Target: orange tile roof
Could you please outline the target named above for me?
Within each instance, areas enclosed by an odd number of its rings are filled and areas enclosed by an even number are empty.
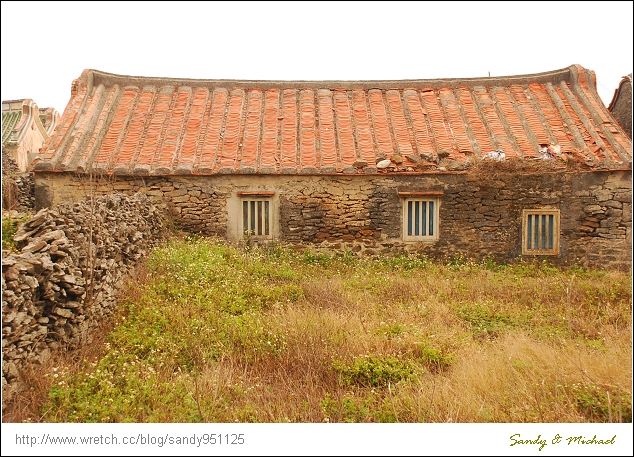
[[[253,81],[176,79],[122,76],[87,69],[72,85],[72,96],[55,133],[46,143],[33,165],[34,171],[99,172],[124,175],[219,174],[333,174],[377,173],[376,162],[392,158],[390,173],[421,173],[445,165],[449,171],[463,169],[466,162],[476,160],[501,147],[507,158],[539,159],[543,145],[559,146],[563,155],[572,154],[593,169],[631,169],[632,143],[608,112],[597,94],[594,72],[575,64],[567,68],[538,74],[491,78],[391,81]],[[430,167],[416,167],[419,162]]]

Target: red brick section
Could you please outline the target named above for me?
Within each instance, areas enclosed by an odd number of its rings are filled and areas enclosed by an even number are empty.
[[[44,146],[33,169],[87,172],[92,168],[112,173],[156,174],[271,173],[373,173],[376,162],[384,158],[395,159],[387,172],[431,172],[438,159],[459,162],[502,148],[508,158],[537,159],[542,145],[558,144],[563,152],[577,155],[589,166],[627,168],[631,161],[631,143],[615,125],[596,93],[592,72],[576,65],[553,73],[550,79],[540,79],[539,75],[505,79],[451,80],[420,81],[363,83],[275,82],[249,85],[241,81],[162,80],[111,75],[90,87],[103,73],[87,70],[73,83],[72,96],[57,129]],[[415,167],[418,161],[431,167]]]

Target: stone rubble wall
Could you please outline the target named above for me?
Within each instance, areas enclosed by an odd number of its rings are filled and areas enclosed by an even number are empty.
[[[2,158],[2,209],[8,211],[14,211],[18,213],[23,213],[32,212],[35,207],[35,196],[34,192],[35,184],[35,180],[32,173],[21,173],[16,163],[9,155],[3,151]]]
[[[166,214],[142,194],[131,195],[114,194],[71,205],[65,204],[41,210],[18,230],[14,240],[23,245],[20,253],[2,252],[2,299],[3,399],[12,396],[20,370],[27,364],[41,362],[50,357],[52,349],[77,347],[91,341],[91,330],[114,310],[117,294],[122,288],[139,260],[146,256],[154,245],[165,237]]]
[[[308,176],[224,175],[220,176],[122,177],[90,183],[78,176],[38,173],[37,184],[44,201],[72,201],[92,189],[101,195],[116,191],[130,194],[139,191],[169,207],[179,228],[191,232],[231,239],[231,226],[237,232],[237,214],[233,214],[229,204],[239,191],[273,191],[279,202],[279,231],[276,241],[323,250],[341,249],[363,255],[386,255],[403,252],[417,252],[433,258],[445,259],[460,256],[475,258],[491,257],[500,262],[512,261],[522,255],[522,209],[560,209],[560,256],[543,256],[552,264],[567,265],[577,264],[589,268],[630,269],[632,264],[632,192],[631,171],[599,171],[509,172],[493,169],[477,172],[401,176],[386,174],[367,176]],[[441,191],[439,240],[433,243],[415,243],[402,241],[403,202],[398,192]]]

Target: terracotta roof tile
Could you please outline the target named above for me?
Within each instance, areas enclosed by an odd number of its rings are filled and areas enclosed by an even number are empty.
[[[299,111],[300,115],[299,128],[300,160],[301,169],[309,168],[316,169],[318,164],[316,145],[315,116],[315,93],[311,90],[304,90],[300,92],[299,105]]]
[[[390,113],[398,152],[402,155],[408,155],[414,153],[409,132],[408,124],[405,117],[404,107],[401,98],[401,93],[397,90],[388,90],[386,93],[386,97],[388,104]]]
[[[410,115],[416,148],[419,154],[425,154],[431,156],[435,155],[435,149],[431,132],[427,122],[427,111],[422,105],[418,92],[412,89],[404,90],[405,104]]]
[[[444,165],[476,160],[501,147],[507,156],[530,160],[540,157],[539,149],[545,145],[558,145],[564,153],[575,154],[591,167],[610,168],[631,168],[631,142],[606,110],[596,92],[594,73],[576,65],[554,72],[496,78],[396,81],[242,81],[145,78],[121,76],[86,69],[72,85],[71,98],[57,128],[34,163],[33,170],[88,172],[92,169],[115,174],[147,174],[286,173],[375,173],[375,163],[383,158],[395,158],[388,172],[412,172],[417,161],[430,166],[416,168],[416,173],[424,173]],[[400,153],[403,163],[393,156]]]
[[[321,167],[333,171],[340,171],[340,164],[339,164],[335,138],[335,125],[333,105],[332,94],[330,90],[318,90],[319,107],[318,111],[319,115],[319,131],[321,159]]]
[[[259,171],[263,172],[274,173],[279,171],[278,142],[278,134],[279,100],[280,94],[278,89],[270,89],[265,92],[263,127],[262,138],[262,147]]]
[[[127,173],[131,172],[131,167],[135,158],[141,142],[145,139],[143,135],[145,127],[155,95],[154,90],[146,89],[139,96],[136,104],[133,108],[132,114],[127,128],[118,151],[118,155],[115,151],[112,167],[116,172],[123,173]]]
[[[375,138],[377,143],[379,155],[388,157],[394,153],[395,149],[392,140],[391,130],[388,121],[382,91],[377,89],[372,89],[368,91],[369,95],[369,99],[372,117],[374,121]]]
[[[166,124],[174,92],[163,92],[158,95],[152,115],[145,131],[145,139],[139,153],[136,158],[136,164],[144,164],[148,165],[153,163],[158,150],[162,143],[164,132],[164,126]]]
[[[112,161],[119,143],[126,132],[125,127],[128,119],[132,112],[131,109],[138,94],[136,89],[125,90],[114,115],[96,158],[94,164],[99,167],[107,172]]]
[[[248,94],[246,121],[243,144],[241,150],[241,156],[239,166],[240,172],[247,173],[255,172],[259,153],[260,135],[261,124],[260,120],[263,101],[262,100],[262,92],[259,90],[251,90]]]
[[[104,127],[112,106],[114,102],[120,94],[120,90],[118,86],[109,92],[108,96],[102,108],[94,128],[92,130],[90,139],[86,147],[79,158],[76,168],[77,172],[85,172],[91,162],[92,157],[94,157],[97,142],[102,135]]]
[[[297,172],[297,98],[295,89],[288,89],[283,91],[282,98],[282,109],[281,122],[281,164],[282,172]]]
[[[488,130],[482,120],[482,114],[477,108],[470,90],[466,87],[460,87],[455,90],[458,94],[457,98],[460,102],[467,122],[468,128],[472,131],[474,139],[473,148],[474,146],[474,153],[480,156],[489,152],[495,149],[492,145]]]
[[[226,89],[217,89],[213,91],[213,98],[211,108],[211,113],[207,125],[207,132],[204,139],[201,155],[198,167],[199,172],[205,174],[212,173],[215,167],[219,149],[221,144],[221,141],[225,134],[223,127],[229,93]]]
[[[465,154],[472,153],[474,149],[469,138],[464,121],[461,115],[460,107],[452,89],[448,88],[439,89],[439,97],[448,121],[447,124],[454,139],[454,144],[457,150],[460,154],[454,154],[454,157],[461,161],[466,158]]]
[[[353,172],[351,169],[358,158],[355,146],[352,112],[348,96],[345,90],[335,90],[333,96],[335,112],[338,127],[337,132],[338,134],[337,141],[340,147],[342,166],[345,171]]]

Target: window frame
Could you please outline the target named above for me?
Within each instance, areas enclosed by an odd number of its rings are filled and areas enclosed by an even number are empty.
[[[245,191],[237,191],[238,201],[238,215],[237,219],[238,225],[238,239],[243,240],[249,239],[256,240],[273,240],[276,230],[275,226],[276,222],[274,209],[275,205],[273,197],[276,192],[262,191],[249,192]],[[254,209],[256,214],[265,214],[260,220],[257,216],[252,219]],[[245,203],[247,204],[246,208],[247,214],[247,222],[245,219]],[[259,232],[266,231],[267,221],[268,223],[268,234]],[[256,233],[246,233],[254,229]],[[255,227],[245,229],[245,222],[247,227]],[[258,203],[262,203],[261,207]],[[268,216],[265,212],[268,211]],[[258,218],[260,222],[258,225]]]
[[[423,191],[425,192],[398,192],[399,196],[402,200],[402,238],[404,242],[425,242],[432,243],[438,241],[440,229],[440,212],[441,198],[444,192]],[[429,221],[429,214],[432,216],[431,227],[429,223],[425,223],[426,228],[421,227],[421,232],[428,228],[432,229],[432,234],[419,235],[409,234],[409,207],[411,202],[413,209],[415,202],[423,202],[427,204],[421,206],[419,219],[421,222],[425,221]],[[433,208],[432,212],[428,214],[429,203],[433,203]],[[425,215],[423,218],[423,206],[425,209]]]
[[[560,210],[553,208],[538,208],[534,209],[522,209],[522,255],[550,255],[555,256],[560,254]],[[545,233],[542,231],[545,227],[548,232],[552,231],[552,248],[548,237],[549,233]],[[533,242],[537,242],[539,248],[532,248]],[[552,221],[550,224],[545,217],[552,216]],[[529,215],[532,220],[529,225]],[[533,219],[536,215],[540,219]],[[537,226],[537,233],[533,230]],[[544,248],[545,243],[550,246]]]

